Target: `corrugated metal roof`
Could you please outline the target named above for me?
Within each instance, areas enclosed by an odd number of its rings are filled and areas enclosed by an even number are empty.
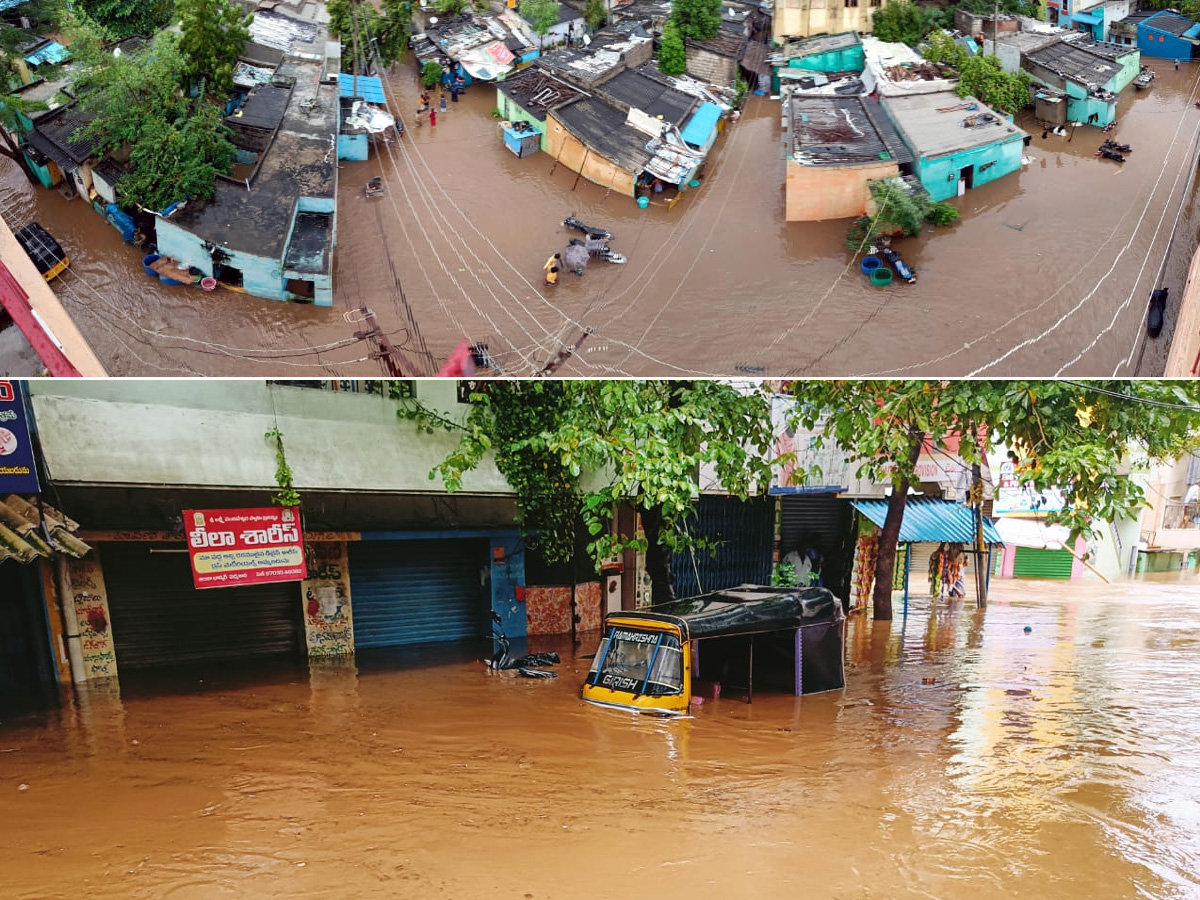
[[[614,163],[623,170],[637,175],[643,171],[653,154],[646,149],[648,137],[626,124],[626,115],[599,98],[587,97],[554,110],[552,115],[560,121],[564,127],[594,152]]]
[[[357,82],[352,74],[340,73],[338,77],[340,97],[347,97],[357,96],[369,103],[386,104],[386,100],[381,78],[361,75],[357,77]],[[357,94],[354,93],[355,89],[355,83],[357,83]]]
[[[84,557],[92,549],[72,534],[79,529],[79,524],[52,507],[43,505],[46,529],[41,529],[42,517],[36,505],[15,494],[0,500],[0,562],[11,558],[23,563],[28,563],[40,557],[49,557],[58,552],[76,558]],[[49,540],[44,536],[49,533]]]
[[[1178,35],[1182,35],[1193,27],[1195,22],[1176,13],[1168,11],[1162,11],[1141,23],[1147,27]]]
[[[836,166],[841,165],[857,165],[872,161],[889,160],[898,164],[912,162],[912,156],[891,124],[879,109],[877,101],[864,97],[813,96],[793,95],[787,109],[791,118],[791,130],[793,138],[792,158],[802,165]]]
[[[34,145],[33,136],[39,134],[57,149],[67,160],[65,164],[70,170],[87,161],[95,152],[95,141],[85,136],[77,136],[77,132],[92,121],[92,117],[84,114],[70,107],[66,107],[37,119],[34,131],[26,139]],[[42,147],[35,144],[37,148],[63,166],[64,161]]]
[[[598,85],[594,90],[615,100],[622,105],[638,109],[653,117],[662,117],[664,121],[677,126],[681,125],[698,105],[696,99],[679,91],[656,75],[647,67],[636,69],[626,69]]]
[[[959,503],[938,499],[909,497],[906,504],[899,539],[901,543],[932,542],[951,542],[969,544],[973,543],[975,532],[973,513],[971,509]],[[889,500],[853,500],[851,504],[877,526],[882,527],[886,517]],[[1003,539],[990,518],[984,517],[984,539],[990,544],[1002,544]]]

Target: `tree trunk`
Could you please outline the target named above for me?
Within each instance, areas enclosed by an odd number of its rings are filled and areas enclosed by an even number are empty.
[[[892,586],[898,541],[910,483],[905,479],[893,487],[884,524],[879,538],[875,568],[875,581],[873,595],[873,615],[876,620],[892,620]],[[910,467],[916,463],[920,456],[923,434],[916,432],[911,435],[913,441],[908,460]]]
[[[673,576],[670,565],[671,559],[670,550],[659,542],[662,524],[662,515],[661,508],[656,506],[652,508],[639,507],[643,532],[647,541],[645,560],[646,573],[651,580],[651,602],[655,605],[674,601]]]
[[[40,182],[36,174],[30,166],[19,146],[14,141],[7,129],[0,127],[0,131],[3,135],[4,145],[0,147],[0,155],[7,157],[15,162],[33,185],[40,186]]]

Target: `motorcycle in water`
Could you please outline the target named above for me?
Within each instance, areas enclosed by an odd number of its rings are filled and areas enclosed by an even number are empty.
[[[1168,288],[1160,288],[1153,291],[1150,298],[1147,319],[1147,332],[1150,337],[1158,337],[1162,330],[1165,318],[1165,310],[1168,298]]]
[[[1125,162],[1125,157],[1120,153],[1105,147],[1101,147],[1096,151],[1095,156],[1116,161],[1120,163]]]
[[[584,247],[589,255],[601,257],[614,264],[623,264],[627,262],[626,257],[610,248],[607,243],[612,239],[612,234],[605,229],[588,226],[571,215],[564,220],[563,225],[584,235],[583,239],[574,238],[569,241],[569,244]]]
[[[1099,146],[1124,154],[1132,152],[1132,149],[1131,145],[1118,143],[1110,139],[1107,139]]]
[[[916,274],[892,248],[884,246],[878,253],[890,263],[899,278],[907,283],[911,284],[916,283],[917,279]]]
[[[502,620],[494,610],[491,615],[493,626],[493,636],[499,647],[497,651],[487,663],[488,668],[494,670],[517,670],[521,676],[533,678],[556,678],[558,673],[543,670],[541,667],[556,665],[561,662],[559,655],[553,652],[529,654],[514,658],[510,653],[510,644],[501,626]]]

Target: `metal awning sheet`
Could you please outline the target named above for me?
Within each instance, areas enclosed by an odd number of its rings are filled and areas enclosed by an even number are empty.
[[[27,64],[35,66],[49,63],[54,64],[62,62],[70,57],[70,53],[67,48],[56,42],[52,41],[34,52],[24,57]]]
[[[1076,12],[1071,15],[1071,19],[1076,22],[1093,25],[1101,24],[1103,20],[1102,15],[1085,12]]]
[[[706,145],[721,115],[722,109],[715,104],[706,102],[701,104],[682,130],[681,134],[685,143],[702,146]]]
[[[970,544],[974,542],[975,528],[972,510],[960,503],[939,499],[910,497],[907,501],[899,537],[900,543],[935,542],[949,542]],[[888,499],[874,500],[853,500],[851,505],[876,525],[882,528],[887,514]],[[989,544],[1001,544],[1005,541],[990,519],[984,516],[984,539]]]
[[[356,96],[372,104],[386,104],[386,98],[380,77],[358,76],[356,84],[353,74],[340,73],[338,76],[339,90],[340,97],[348,98]]]

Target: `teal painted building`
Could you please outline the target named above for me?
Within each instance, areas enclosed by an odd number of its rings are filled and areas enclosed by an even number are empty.
[[[496,82],[496,108],[501,119],[511,122],[526,122],[540,133],[539,150],[548,153],[548,141],[546,125],[547,112],[586,96],[584,92],[544,68],[539,63],[511,74]]]
[[[1028,134],[973,97],[961,98],[950,91],[882,99],[882,105],[914,159],[914,172],[934,201],[950,200],[970,189],[1019,171]],[[959,108],[963,103],[976,105],[974,109]]]
[[[1087,40],[1057,42],[1023,54],[1022,67],[1036,84],[1051,88],[1065,95],[1067,102],[1066,120],[1103,127],[1115,120],[1118,96],[1136,77],[1140,69],[1141,54],[1137,47]]]
[[[850,32],[808,38],[785,44],[772,58],[772,91],[778,91],[783,80],[796,78],[803,71],[826,73],[861,72],[865,65],[864,51],[858,32]]]

